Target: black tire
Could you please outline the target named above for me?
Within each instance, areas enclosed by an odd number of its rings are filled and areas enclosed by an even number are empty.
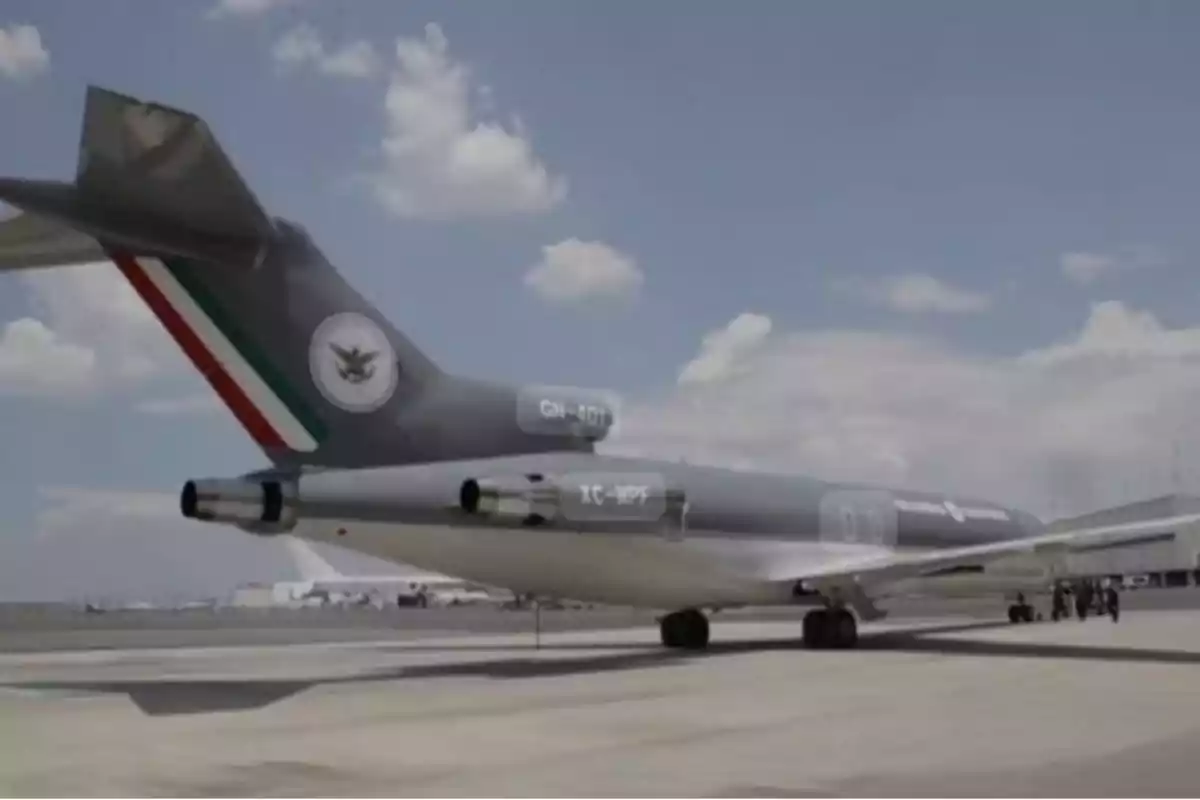
[[[808,649],[852,649],[858,644],[857,620],[851,612],[845,609],[817,609],[807,613],[803,619],[802,630],[803,645]]]
[[[1021,619],[1019,610],[1017,605],[1010,605],[1008,609],[1008,618],[1011,623],[1015,624],[1020,623]]]
[[[804,617],[802,624],[802,637],[804,646],[809,649],[822,649],[826,646],[828,638],[827,634],[829,625],[825,622],[829,613],[823,609],[809,611]]]
[[[857,622],[854,616],[849,610],[840,609],[831,613],[827,618],[827,632],[835,647],[839,649],[851,649],[855,647],[858,641]]]
[[[660,621],[660,633],[663,646],[673,649],[681,646],[680,626],[678,622],[678,618],[673,614],[669,614]]]
[[[702,612],[691,609],[667,614],[660,622],[660,633],[663,645],[669,648],[695,650],[702,650],[708,646],[710,637],[710,627],[707,619]]]
[[[702,612],[696,611],[686,612],[684,627],[685,631],[684,648],[691,650],[703,650],[709,645],[710,630],[708,620]]]

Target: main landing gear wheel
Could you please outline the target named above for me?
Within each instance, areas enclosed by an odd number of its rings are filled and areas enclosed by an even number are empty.
[[[670,613],[660,620],[660,630],[663,645],[669,648],[693,650],[703,649],[708,646],[710,633],[708,620],[702,612],[693,609]]]
[[[842,608],[825,608],[812,610],[806,614],[803,621],[803,640],[806,647],[812,649],[849,649],[855,647],[858,641],[857,624],[855,617],[850,611]]]
[[[1023,622],[1033,622],[1035,618],[1033,607],[1026,603],[1018,603],[1009,606],[1008,613],[1008,617],[1010,622],[1015,624]]]

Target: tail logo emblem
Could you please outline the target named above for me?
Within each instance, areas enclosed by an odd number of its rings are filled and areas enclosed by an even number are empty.
[[[378,355],[378,351],[361,351],[357,346],[345,348],[333,341],[330,346],[339,359],[337,369],[340,376],[349,383],[356,384],[361,384],[370,380],[375,375],[375,367],[370,364]]]
[[[341,409],[353,413],[367,413],[378,409],[388,401],[394,392],[398,376],[398,367],[394,351],[383,330],[369,318],[357,313],[345,313],[333,316],[322,322],[314,333],[309,351],[310,369],[314,382],[327,401]]]

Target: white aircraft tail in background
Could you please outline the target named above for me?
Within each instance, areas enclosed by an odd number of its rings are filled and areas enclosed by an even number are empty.
[[[285,542],[301,576],[304,585],[302,593],[304,597],[323,596],[330,599],[367,600],[374,596],[389,604],[406,605],[452,605],[476,602],[498,602],[487,590],[460,579],[438,573],[416,572],[401,574],[347,575],[338,570],[317,552],[308,542],[293,536],[283,536]]]

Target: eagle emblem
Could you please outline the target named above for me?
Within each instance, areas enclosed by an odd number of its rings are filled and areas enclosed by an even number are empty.
[[[368,381],[374,376],[376,368],[372,362],[378,357],[379,351],[362,350],[358,346],[344,347],[332,341],[329,346],[338,358],[337,371],[342,379],[352,384],[358,385]]]
[[[370,413],[384,406],[395,392],[401,365],[385,331],[369,317],[354,311],[332,315],[317,326],[309,345],[309,366],[314,383],[326,400],[341,409],[351,413]]]

